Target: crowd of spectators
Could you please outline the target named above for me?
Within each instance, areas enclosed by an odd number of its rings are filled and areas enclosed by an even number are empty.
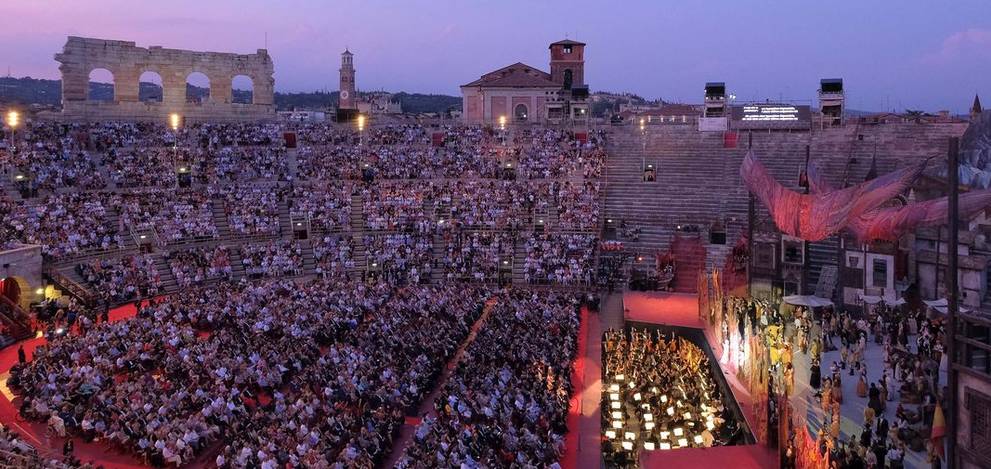
[[[324,185],[313,185],[309,187],[295,186],[292,191],[290,199],[290,210],[294,221],[304,219],[309,220],[310,227],[315,230],[326,232],[340,231],[350,229],[351,221],[351,191],[349,185],[328,183]]]
[[[558,284],[574,286],[587,286],[591,284],[594,273],[593,256],[597,241],[596,236],[585,234],[576,234],[545,233],[541,234],[532,234],[523,240],[526,254],[523,269],[525,281],[530,284]]]
[[[313,244],[313,252],[316,263],[315,272],[318,276],[341,278],[347,275],[348,271],[355,268],[353,238],[349,235],[335,235],[329,234]]]
[[[230,185],[226,186],[211,186],[210,191],[214,196],[221,197],[224,201],[224,206],[231,232],[236,235],[266,235],[270,236],[279,234],[281,230],[279,214],[281,202],[286,192],[286,188],[267,186]]]
[[[153,229],[158,235],[162,243],[172,243],[184,240],[203,239],[213,239],[218,237],[218,230],[214,222],[212,201],[204,194],[187,191],[181,192],[141,192],[125,193],[120,196],[120,218],[124,226],[136,231]]]
[[[446,279],[450,281],[460,281],[484,283],[501,283],[510,277],[514,252],[514,244],[515,238],[512,234],[497,232],[467,232],[454,234],[447,242],[447,251],[442,258]]]
[[[467,349],[463,358],[434,403],[436,417],[428,416],[416,430],[414,441],[397,465],[401,468],[468,467],[560,467],[559,461],[563,452],[569,399],[572,391],[571,368],[576,352],[578,328],[577,302],[574,297],[553,293],[539,294],[526,291],[513,291],[498,297],[487,321]]]
[[[152,257],[148,255],[130,255],[125,257],[96,259],[77,264],[76,269],[77,274],[95,291],[106,300],[112,303],[121,303],[140,298],[147,298],[156,296],[159,292],[162,285],[161,276]]]
[[[433,243],[432,236],[414,233],[399,233],[395,234],[366,235],[363,240],[366,247],[368,267],[368,271],[385,279],[399,283],[417,284],[430,279],[433,265]]]
[[[283,240],[277,240],[264,243],[242,245],[241,250],[242,264],[247,275],[253,277],[274,277],[288,275],[296,276],[302,274],[303,265],[302,250],[298,244]]]
[[[32,361],[14,366],[9,385],[25,398],[19,412],[27,418],[45,421],[54,430],[90,441],[97,438],[134,453],[155,466],[187,464],[208,448],[220,448],[215,462],[218,467],[331,467],[371,467],[382,457],[404,416],[429,390],[441,369],[468,334],[489,294],[483,290],[460,286],[394,288],[386,283],[373,284],[331,280],[297,283],[282,281],[223,283],[205,289],[193,288],[146,306],[132,319],[99,325],[80,334],[58,337],[37,351]]]
[[[177,284],[181,288],[187,288],[194,285],[200,285],[209,280],[221,278],[231,278],[233,274],[229,251],[226,246],[221,245],[211,248],[200,247],[184,250],[172,251],[165,256]]]

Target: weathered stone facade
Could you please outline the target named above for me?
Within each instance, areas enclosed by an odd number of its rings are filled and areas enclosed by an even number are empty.
[[[62,118],[73,120],[165,120],[170,113],[178,113],[188,121],[225,121],[254,120],[275,118],[273,63],[266,50],[261,48],[254,54],[242,54],[189,51],[152,46],[147,48],[137,47],[134,42],[76,37],[70,35],[62,52],[55,55],[62,75]],[[110,71],[114,77],[114,97],[112,102],[88,101],[89,77],[91,71],[100,68]],[[163,96],[161,102],[143,102],[139,100],[139,77],[146,71],[156,72],[162,79]],[[194,72],[202,73],[209,78],[210,96],[205,103],[191,103],[186,100],[187,77]],[[234,103],[232,99],[232,80],[240,74],[249,77],[253,83],[252,104]]]

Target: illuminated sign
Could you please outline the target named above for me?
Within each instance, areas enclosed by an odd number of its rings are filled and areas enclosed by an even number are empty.
[[[808,129],[811,125],[811,116],[810,107],[806,105],[772,104],[748,104],[731,107],[732,127],[736,129],[773,129],[777,128],[784,129]]]
[[[743,112],[741,120],[746,121],[799,121],[798,115],[799,111],[795,106],[765,106],[753,105],[751,106],[743,106]]]

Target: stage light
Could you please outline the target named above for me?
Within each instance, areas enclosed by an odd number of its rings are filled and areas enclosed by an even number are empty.
[[[377,267],[377,263],[372,263],[372,267]]]
[[[39,288],[35,291],[36,295],[43,295],[44,293],[44,288]]]
[[[181,122],[181,116],[177,113],[171,113],[169,117],[169,121],[170,125],[173,131],[177,131],[179,127]]]
[[[651,413],[645,413],[644,416],[645,421],[650,422],[654,421],[653,420],[653,417]]]
[[[297,226],[302,226],[302,223],[301,222],[297,222],[296,225]]]
[[[146,235],[140,235],[139,238],[142,239],[146,239]]]
[[[678,445],[681,447],[687,447],[688,445],[688,440],[685,438],[680,438],[678,441]]]
[[[17,180],[23,180],[24,178],[24,176],[19,174],[15,176],[16,181]]]
[[[19,124],[20,118],[19,114],[16,110],[12,110],[7,113],[6,120],[7,125],[14,130]]]
[[[645,442],[644,445],[645,450],[654,450],[655,448],[655,444],[652,442]]]
[[[55,333],[59,335],[63,334],[65,331],[65,329],[60,327],[55,330]]]
[[[684,431],[683,428],[679,427],[673,429],[673,433],[675,436],[679,436],[679,437],[684,435]]]
[[[357,118],[357,122],[358,128],[359,131],[363,131],[365,127],[365,122],[366,118],[363,114],[359,114]]]
[[[653,422],[647,422],[644,424],[644,428],[649,431],[653,429],[655,427],[655,423]]]
[[[622,419],[623,417],[623,415],[621,411],[613,411],[612,413],[612,417],[615,419]]]
[[[498,119],[501,130],[504,130],[505,128],[506,121],[506,117],[503,115]]]
[[[607,430],[605,433],[606,437],[610,439],[615,439],[616,437],[616,432],[613,430]]]
[[[614,221],[611,219],[607,219],[607,223],[611,223]]]
[[[703,443],[703,439],[701,435],[696,435],[694,438],[695,445],[696,444],[700,445]]]
[[[669,443],[665,442],[661,442],[660,445],[660,449],[663,450],[669,450],[671,449],[671,445]]]
[[[623,425],[622,421],[614,420],[612,423],[612,428],[616,429],[620,429],[624,426]]]

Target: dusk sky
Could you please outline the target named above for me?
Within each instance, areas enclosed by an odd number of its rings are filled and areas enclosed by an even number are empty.
[[[843,77],[851,109],[910,109],[966,111],[977,91],[991,105],[991,4],[988,0],[922,1],[716,1],[694,2],[638,1],[399,1],[121,0],[0,0],[0,64],[16,76],[59,78],[55,55],[69,35],[136,41],[139,46],[159,45],[173,48],[250,53],[267,45],[275,63],[277,91],[337,90],[339,54],[347,46],[355,55],[358,89],[459,94],[458,86],[494,69],[519,61],[548,70],[547,44],[566,37],[586,42],[586,81],[594,90],[627,91],[671,101],[700,102],[704,81],[726,81],[728,90],[742,100],[765,99],[813,100],[820,77]]]

